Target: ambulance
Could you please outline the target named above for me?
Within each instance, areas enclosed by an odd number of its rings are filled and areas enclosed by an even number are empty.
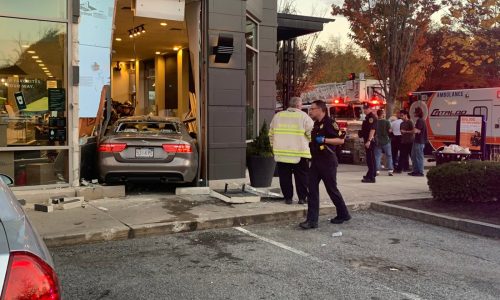
[[[429,141],[431,145],[434,149],[447,145],[456,143],[456,128],[458,116],[463,115],[480,115],[485,116],[486,122],[486,139],[487,149],[490,159],[496,159],[500,152],[500,87],[493,88],[468,89],[456,90],[430,91],[414,92],[409,95],[409,109],[411,117],[415,122],[414,112],[417,107],[421,107],[427,124]]]

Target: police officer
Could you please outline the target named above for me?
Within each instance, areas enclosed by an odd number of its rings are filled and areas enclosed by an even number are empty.
[[[362,128],[360,134],[363,139],[364,144],[366,153],[366,160],[368,168],[367,174],[363,177],[362,182],[365,183],[375,183],[376,172],[375,153],[375,139],[374,141],[376,130],[377,122],[377,118],[373,112],[372,109],[368,103],[364,103],[363,106],[364,114],[366,115],[365,119],[362,124]]]
[[[337,216],[330,221],[334,224],[340,224],[351,219],[343,198],[337,187],[336,176],[338,163],[335,151],[335,146],[340,145],[344,143],[343,136],[336,122],[327,116],[327,108],[325,102],[318,100],[312,103],[310,110],[310,114],[315,123],[311,135],[311,139],[310,148],[312,157],[309,175],[309,192],[307,221],[300,223],[300,227],[304,229],[318,228],[319,206],[319,184],[322,179],[324,183],[327,191],[337,210]]]

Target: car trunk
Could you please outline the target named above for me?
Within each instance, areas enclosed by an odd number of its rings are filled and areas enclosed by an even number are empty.
[[[121,136],[119,135],[110,137],[104,140],[101,144],[127,145],[125,149],[121,151],[113,151],[113,154],[116,160],[120,162],[135,163],[154,162],[163,163],[167,163],[172,161],[176,155],[175,145],[184,144],[180,134],[174,134],[161,136],[155,135],[149,136],[145,135],[135,136],[127,135]]]

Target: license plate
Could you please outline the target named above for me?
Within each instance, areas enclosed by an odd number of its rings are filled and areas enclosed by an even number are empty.
[[[136,158],[153,158],[154,156],[154,149],[152,148],[136,148],[135,153],[136,154]]]

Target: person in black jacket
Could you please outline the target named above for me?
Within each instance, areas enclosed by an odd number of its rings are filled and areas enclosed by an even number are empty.
[[[360,133],[360,137],[362,137],[365,146],[366,156],[366,160],[368,168],[368,171],[364,177],[363,176],[362,182],[367,183],[375,183],[376,172],[375,153],[375,137],[377,125],[377,119],[376,115],[372,111],[372,109],[368,103],[364,103],[363,107],[366,117],[362,124],[362,128]]]

